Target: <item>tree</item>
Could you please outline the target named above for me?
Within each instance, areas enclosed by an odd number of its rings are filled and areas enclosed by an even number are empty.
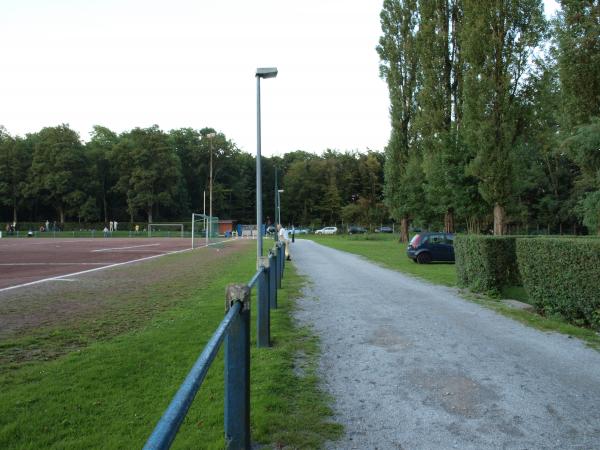
[[[599,218],[600,202],[600,45],[600,2],[596,0],[560,0],[562,8],[554,24],[554,32],[560,80],[562,107],[561,125],[562,143],[561,148],[580,170],[573,195],[577,204],[576,210],[581,216],[586,227],[600,234]]]
[[[35,140],[31,170],[31,177],[30,192],[50,205],[56,210],[60,223],[63,224],[67,213],[77,209],[86,198],[86,185],[88,178],[85,155],[78,134],[64,124],[59,126],[43,128],[36,136]]]
[[[473,180],[465,176],[465,166],[471,159],[471,155],[465,155],[466,148],[461,143],[459,130],[462,116],[463,65],[460,36],[463,13],[462,0],[427,0],[419,2],[419,13],[420,19],[418,37],[420,68],[420,86],[417,98],[418,108],[415,123],[419,136],[419,142],[423,152],[424,170],[427,182],[425,186],[428,204],[435,214],[444,214],[444,228],[446,232],[454,232],[455,213],[472,204],[472,198],[463,194]]]
[[[568,132],[581,124],[589,122],[591,118],[600,115],[600,0],[560,0],[561,10],[554,23],[553,32],[557,46],[557,54],[563,110],[562,123],[564,130]]]
[[[170,146],[167,134],[160,130],[159,126],[155,125],[149,128],[136,128],[121,136],[118,144],[114,147],[112,156],[114,163],[118,165],[120,169],[119,178],[115,187],[126,196],[129,214],[132,222],[137,211],[141,210],[145,212],[148,222],[152,224],[154,213],[160,206],[169,207],[179,210],[184,207],[185,198],[182,194],[184,188],[182,181],[180,162],[172,146]]]
[[[93,175],[92,180],[93,185],[91,191],[96,194],[102,206],[102,214],[104,223],[108,223],[109,219],[109,199],[112,186],[116,183],[117,179],[116,168],[111,167],[111,155],[113,147],[118,143],[118,138],[117,134],[105,127],[97,125],[93,127],[90,140],[86,145],[86,150],[87,156],[90,166],[90,170]],[[93,199],[88,199],[85,203],[82,210],[82,216],[89,220],[97,215],[97,209],[93,204]]]
[[[596,231],[600,235],[600,118],[596,118],[589,123],[578,127],[573,134],[564,141],[563,146],[581,171],[577,181],[578,189],[582,192],[581,199],[578,203],[578,209],[583,219],[584,224],[592,231]]]
[[[518,99],[524,84],[524,79],[531,68],[530,59],[532,52],[540,43],[545,27],[541,0],[464,0],[464,24],[461,35],[463,54],[466,66],[464,82],[464,133],[466,142],[476,156],[469,166],[469,172],[479,180],[479,191],[486,202],[493,206],[494,234],[504,234],[506,229],[506,209],[514,195],[512,180],[511,152],[519,135],[519,108]]]
[[[31,154],[22,139],[10,136],[6,130],[0,126],[0,203],[10,207],[12,210],[12,221],[17,223],[18,217],[18,210],[26,198],[28,177],[26,176],[31,164]]]
[[[384,190],[386,203],[392,216],[401,222],[401,242],[408,242],[409,222],[416,211],[415,198],[422,186],[422,180],[417,180],[420,169],[417,163],[420,159],[416,145],[413,126],[417,88],[418,58],[417,43],[418,17],[416,0],[385,0],[380,16],[383,35],[380,38],[377,50],[380,57],[380,75],[387,81],[391,105],[390,110],[392,130],[390,139],[386,149],[385,180]],[[416,180],[417,185],[409,185]]]

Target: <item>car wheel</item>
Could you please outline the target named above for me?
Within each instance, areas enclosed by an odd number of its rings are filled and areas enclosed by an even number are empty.
[[[430,263],[432,259],[430,253],[424,252],[422,253],[420,253],[417,257],[417,262],[421,264],[426,264]]]

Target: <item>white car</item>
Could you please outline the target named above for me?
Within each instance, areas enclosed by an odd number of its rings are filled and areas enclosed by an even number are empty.
[[[330,235],[336,234],[337,232],[337,227],[326,227],[315,231],[315,234]]]

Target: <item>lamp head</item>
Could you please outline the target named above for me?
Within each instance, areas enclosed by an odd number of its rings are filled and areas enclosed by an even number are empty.
[[[271,67],[273,68],[257,68],[256,71],[256,77],[263,78],[273,78],[277,76],[278,72],[277,68]]]

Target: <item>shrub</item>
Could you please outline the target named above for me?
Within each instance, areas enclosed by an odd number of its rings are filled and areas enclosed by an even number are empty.
[[[457,277],[459,286],[466,287],[478,292],[498,292],[503,285],[520,285],[520,279],[515,248],[516,236],[508,236],[457,235],[454,243]]]
[[[548,315],[559,315],[577,325],[585,325],[600,329],[600,241],[596,239],[549,239],[537,238],[535,239],[518,239],[516,247],[518,262],[524,285],[529,297],[540,311]]]

